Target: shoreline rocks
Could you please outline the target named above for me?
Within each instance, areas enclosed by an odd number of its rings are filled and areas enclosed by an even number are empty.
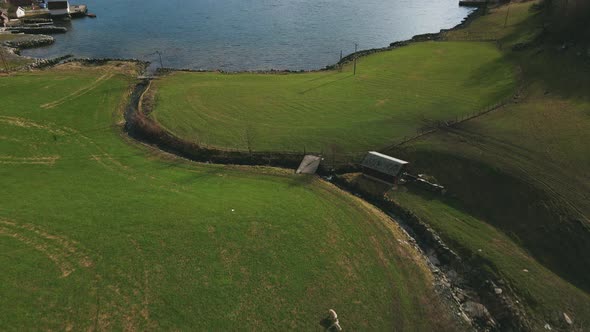
[[[13,40],[9,40],[2,43],[3,46],[6,46],[11,48],[22,49],[32,48],[50,45],[54,43],[55,39],[50,36],[42,34],[33,35],[25,34],[17,34],[18,37]]]

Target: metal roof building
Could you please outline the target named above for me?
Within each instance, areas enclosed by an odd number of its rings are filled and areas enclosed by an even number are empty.
[[[374,151],[370,151],[366,156],[361,164],[364,174],[382,181],[389,183],[396,183],[400,175],[408,163],[409,162],[399,159]]]

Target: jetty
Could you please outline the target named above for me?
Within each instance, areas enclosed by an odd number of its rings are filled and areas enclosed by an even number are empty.
[[[50,34],[65,33],[68,31],[66,27],[48,26],[20,26],[18,27],[7,27],[3,30],[12,33],[38,34]]]
[[[70,5],[69,7],[69,11],[70,15],[72,18],[81,17],[87,16],[88,12],[88,9],[86,5]]]

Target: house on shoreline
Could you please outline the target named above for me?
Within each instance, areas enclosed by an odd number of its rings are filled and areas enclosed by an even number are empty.
[[[70,5],[68,1],[66,0],[45,0],[46,6],[46,7],[49,11],[49,14],[53,17],[65,16],[69,16],[70,14]]]
[[[30,18],[47,17],[51,16],[48,10],[43,8],[35,8],[28,6],[19,6],[16,11],[16,17],[20,19],[25,18]]]
[[[6,0],[12,5],[19,3],[16,13],[16,18],[43,17],[65,17],[70,15],[70,3],[66,0],[45,0],[40,2],[27,0]],[[84,15],[86,10],[86,6],[84,6]],[[74,6],[78,8],[82,6]]]

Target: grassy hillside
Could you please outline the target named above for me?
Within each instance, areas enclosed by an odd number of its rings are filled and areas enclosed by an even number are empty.
[[[459,250],[477,255],[479,249],[499,243],[502,247],[493,249],[497,253],[487,257],[500,277],[508,280],[516,293],[524,299],[524,303],[541,329],[545,321],[563,325],[563,311],[575,317],[575,326],[581,330],[590,325],[590,276],[590,260],[584,253],[590,249],[590,149],[587,143],[590,139],[590,59],[587,55],[588,43],[572,42],[577,36],[556,34],[547,15],[531,8],[533,1],[493,9],[490,14],[475,21],[466,29],[447,34],[448,40],[463,40],[496,39],[502,47],[503,59],[521,68],[524,84],[519,97],[506,106],[485,115],[420,139],[390,152],[412,161],[414,172],[430,174],[448,188],[450,199],[432,199],[422,193],[391,193],[393,198],[413,209],[427,220]],[[534,280],[518,271],[526,264],[539,266]]]
[[[152,114],[165,128],[179,136],[204,145],[233,149],[267,151],[271,150],[360,152],[385,146],[395,143],[438,120],[450,120],[488,107],[511,94],[515,86],[513,68],[501,59],[501,54],[492,43],[445,43],[427,42],[373,55],[359,59],[357,75],[353,76],[351,64],[345,66],[342,71],[330,71],[296,74],[265,74],[175,73],[156,81],[155,110]]]
[[[129,90],[133,70],[126,65],[113,63],[100,67],[82,67],[72,64],[47,71],[0,77],[0,92],[3,106],[0,110],[0,258],[1,330],[228,330],[321,329],[319,323],[328,308],[336,308],[343,326],[350,330],[456,330],[432,290],[432,277],[399,228],[385,216],[355,198],[315,178],[296,176],[276,169],[242,168],[197,164],[164,155],[128,140],[121,132],[121,111]]]
[[[518,305],[524,308],[532,322],[532,331],[544,330],[544,325],[549,323],[554,329],[567,326],[563,319],[563,312],[575,320],[574,328],[583,331],[590,321],[590,295],[568,282],[552,271],[538,262],[528,251],[499,229],[491,225],[487,220],[467,213],[459,201],[447,198],[443,198],[418,190],[395,192],[393,197],[400,204],[412,210],[437,230],[445,240],[461,253],[466,262],[492,272],[505,283],[498,285],[505,292],[514,292],[520,301]]]

